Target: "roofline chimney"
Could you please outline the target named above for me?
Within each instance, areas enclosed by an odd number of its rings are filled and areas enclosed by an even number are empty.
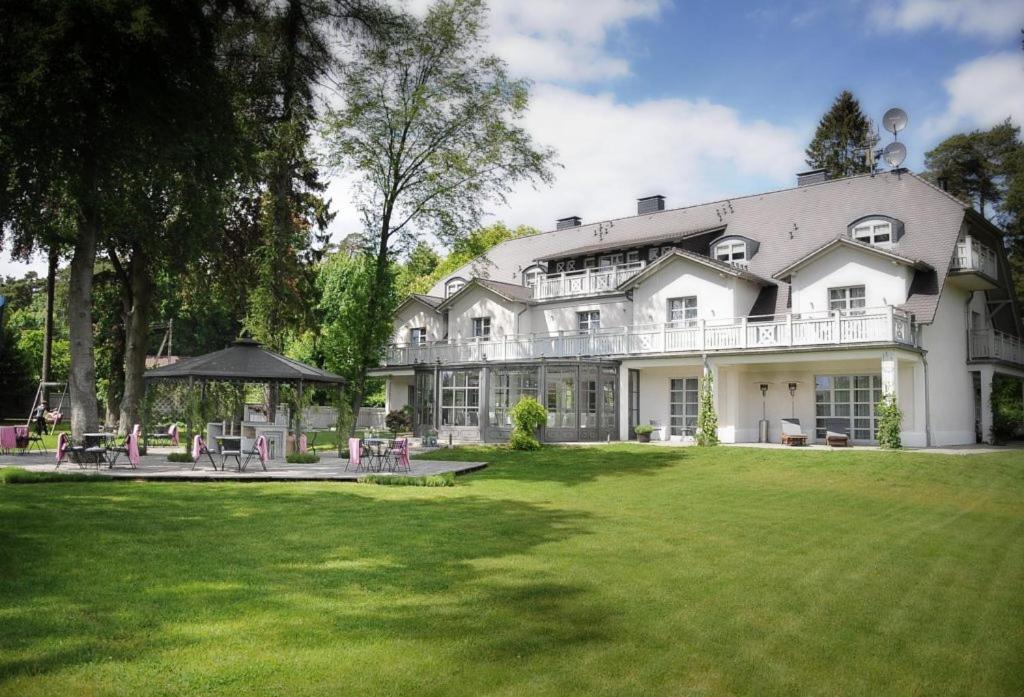
[[[578,216],[570,216],[556,220],[556,230],[561,230],[574,227],[578,227],[582,225],[582,219]]]
[[[819,168],[797,173],[797,186],[800,187],[812,184],[822,183],[828,181],[829,177],[826,168]]]
[[[637,215],[644,215],[665,210],[665,197],[662,195],[652,195],[637,199]]]

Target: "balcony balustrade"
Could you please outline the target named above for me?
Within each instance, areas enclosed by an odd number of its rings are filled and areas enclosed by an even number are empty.
[[[964,240],[957,241],[951,270],[958,271],[972,271],[981,273],[993,280],[998,280],[998,258],[995,252],[971,236],[965,236]]]
[[[586,269],[542,276],[532,287],[532,299],[539,300],[566,297],[576,297],[613,292],[620,284],[639,273],[646,266],[643,261],[612,266]]]
[[[1024,366],[1024,342],[1018,337],[993,329],[969,330],[969,357],[973,360],[1000,360]]]
[[[891,307],[786,316],[780,320],[770,317],[752,317],[605,328],[587,331],[567,331],[514,335],[486,340],[476,339],[459,342],[441,342],[417,345],[404,344],[389,346],[384,361],[384,365],[404,365],[439,362],[443,364],[485,361],[515,361],[541,358],[616,357],[643,355],[699,354],[716,351],[738,351],[820,346],[824,347],[872,343],[890,343],[915,346],[916,338],[909,314]]]

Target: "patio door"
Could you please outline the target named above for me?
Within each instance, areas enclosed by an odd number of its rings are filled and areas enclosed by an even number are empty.
[[[881,375],[840,375],[815,377],[816,393],[816,436],[820,441],[825,438],[826,418],[839,418],[848,422],[848,432],[853,442],[874,443],[877,439],[877,417],[875,413],[875,406],[882,396]]]
[[[670,385],[670,436],[694,436],[696,432],[698,413],[699,378],[686,378],[672,379]]]

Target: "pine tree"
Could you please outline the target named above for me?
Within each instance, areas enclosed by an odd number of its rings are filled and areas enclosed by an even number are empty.
[[[829,111],[824,114],[816,130],[814,137],[805,152],[807,165],[815,169],[824,168],[831,179],[870,172],[873,164],[867,159],[866,150],[873,150],[878,140],[873,131],[871,121],[862,111],[858,101],[851,92],[844,90],[836,99]]]

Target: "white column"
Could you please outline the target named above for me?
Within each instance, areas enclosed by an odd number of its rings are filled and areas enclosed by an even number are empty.
[[[925,372],[923,359],[919,358],[913,365],[913,402],[912,429],[906,433],[907,424],[906,413],[905,415],[904,426],[905,432],[901,433],[901,438],[906,445],[914,447],[924,447],[928,445],[928,423]]]
[[[899,401],[899,365],[895,352],[889,351],[882,352],[881,367],[882,393],[886,395],[891,395],[897,399],[897,404]]]
[[[720,440],[723,439],[722,416],[722,387],[720,382],[721,374],[719,367],[713,358],[706,358],[704,364],[704,376],[710,375],[713,381],[713,406],[719,421],[718,435]]]
[[[992,438],[993,415],[991,405],[992,389],[992,385],[994,374],[994,368],[990,365],[981,365],[979,368],[981,387],[981,422],[982,440],[987,443],[992,443]]]
[[[619,428],[620,434],[619,436],[622,441],[628,441],[630,436],[629,429],[629,370],[625,364],[620,364],[619,371]]]

